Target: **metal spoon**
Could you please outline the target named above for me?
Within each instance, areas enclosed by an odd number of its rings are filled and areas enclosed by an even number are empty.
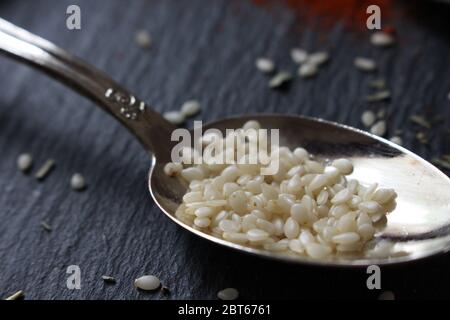
[[[388,258],[370,258],[346,255],[328,260],[314,260],[308,258],[275,253],[231,243],[199,231],[179,221],[174,215],[186,190],[186,185],[176,178],[171,178],[164,174],[163,167],[170,159],[170,151],[174,143],[170,140],[171,133],[176,127],[169,123],[160,115],[104,74],[49,42],[0,18],[0,52],[38,68],[92,100],[126,126],[139,140],[147,151],[153,154],[148,183],[150,192],[157,205],[171,219],[187,230],[199,236],[221,245],[252,254],[292,262],[331,266],[357,266],[375,264],[381,265],[410,261],[448,251],[450,247],[450,179],[431,164],[409,151],[388,141],[357,129],[324,120],[305,117],[280,115],[262,115],[242,116],[221,120],[207,124],[203,129],[216,128],[222,130],[241,127],[247,120],[254,119],[267,129],[276,128],[280,129],[280,144],[292,148],[302,145],[320,159],[333,159],[339,157],[351,158],[355,166],[353,177],[365,182],[379,182],[381,186],[393,187],[398,193],[396,209],[389,215],[385,228],[377,237],[395,242],[395,255]]]

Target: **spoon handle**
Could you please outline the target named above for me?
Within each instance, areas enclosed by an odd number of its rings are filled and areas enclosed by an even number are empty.
[[[19,61],[26,63],[46,73],[52,77],[90,99],[109,113],[129,129],[139,140],[145,149],[154,153],[158,160],[167,161],[170,154],[169,150],[171,133],[176,127],[164,119],[161,115],[150,108],[144,103],[105,74],[46,40],[23,29],[5,20],[0,18],[0,52]]]

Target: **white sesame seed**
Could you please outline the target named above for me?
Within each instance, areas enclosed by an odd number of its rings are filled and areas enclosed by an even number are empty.
[[[312,192],[319,189],[323,187],[327,184],[328,180],[328,178],[326,175],[322,174],[318,174],[313,178],[308,187],[310,190]]]
[[[165,119],[175,125],[179,125],[185,122],[185,117],[181,112],[175,111],[164,112],[163,116]]]
[[[261,241],[265,240],[269,237],[269,233],[266,232],[266,231],[259,229],[251,229],[247,231],[247,236],[250,241]]]
[[[239,190],[240,191],[236,191],[231,194],[229,200],[229,204],[234,211],[240,214],[242,214],[246,212],[247,208],[247,197],[245,193],[243,191]]]
[[[200,218],[206,218],[210,217],[215,213],[213,209],[209,207],[202,207],[197,209],[196,209],[194,213],[195,215],[196,216]]]
[[[301,64],[305,63],[308,59],[308,55],[307,51],[304,50],[299,48],[292,48],[290,54],[292,59],[294,63]]]
[[[395,41],[394,37],[391,35],[385,32],[379,31],[375,32],[371,35],[371,43],[375,46],[382,47],[386,47],[392,45]]]
[[[37,172],[34,177],[38,180],[42,180],[46,178],[48,174],[49,174],[55,165],[55,163],[53,159],[48,159],[43,165]]]
[[[325,245],[320,244],[316,243],[310,243],[306,244],[306,250],[309,256],[316,259],[322,259],[328,256],[332,252],[331,248]]]
[[[284,226],[284,233],[288,239],[293,239],[298,237],[300,232],[300,228],[298,222],[292,218],[288,218]]]
[[[297,147],[299,148],[294,149],[294,151],[293,153],[295,157],[303,162],[307,160],[309,156],[308,152],[303,148]]]
[[[318,52],[310,54],[308,58],[308,63],[313,64],[317,66],[319,66],[325,63],[329,60],[330,57],[328,52],[322,51],[323,52]]]
[[[306,63],[301,65],[298,70],[298,75],[303,78],[308,78],[312,77],[316,75],[318,71],[317,65],[309,62],[309,61]]]
[[[402,145],[403,141],[401,137],[397,136],[394,136],[389,139],[389,140],[394,143],[400,145]]]
[[[183,103],[180,110],[182,114],[186,117],[191,117],[195,115],[200,112],[201,108],[200,104],[198,101],[194,100],[190,100]]]
[[[177,163],[169,162],[164,167],[164,173],[169,176],[174,176],[179,174],[183,168],[183,166],[181,163]]]
[[[23,172],[27,172],[31,168],[33,160],[31,155],[27,153],[26,153],[19,155],[19,156],[17,160],[17,168]]]
[[[371,72],[376,70],[377,68],[376,62],[374,60],[367,58],[361,57],[357,57],[356,59],[355,57],[354,63],[355,67],[362,71]]]
[[[350,199],[352,195],[349,189],[344,189],[340,191],[332,198],[331,202],[334,204],[342,204],[346,202]]]
[[[102,275],[102,277],[101,277],[104,282],[107,283],[111,284],[115,284],[117,281],[114,277],[106,275]]]
[[[373,134],[380,136],[384,136],[384,135],[386,132],[386,122],[383,120],[377,122],[370,128],[370,132]]]
[[[46,221],[42,221],[41,224],[41,226],[45,231],[50,232],[52,231],[52,228]]]
[[[370,222],[366,224],[359,225],[357,230],[359,235],[365,240],[369,240],[370,239],[374,236],[375,232],[375,229]]]
[[[159,279],[155,276],[151,275],[145,275],[138,278],[134,281],[134,285],[136,288],[148,291],[152,291],[157,289],[160,287],[161,283]]]
[[[372,199],[380,204],[384,204],[388,202],[397,197],[397,193],[392,189],[386,188],[380,188],[374,192]]]
[[[366,101],[369,102],[376,102],[386,100],[390,98],[391,96],[391,95],[390,91],[386,90],[383,90],[366,96]]]
[[[280,87],[286,83],[292,80],[292,75],[288,72],[282,71],[278,73],[275,76],[270,79],[269,83],[269,87],[272,88],[276,88]]]
[[[248,235],[244,233],[230,232],[232,233],[224,232],[222,235],[224,239],[235,243],[244,244],[248,242],[249,240],[247,236]]]
[[[353,171],[353,165],[350,160],[343,158],[339,158],[341,159],[337,159],[332,162],[332,166],[336,167],[340,172],[340,173],[344,175],[348,175],[352,173]]]
[[[85,178],[79,173],[75,173],[71,178],[70,182],[71,188],[78,191],[83,190],[86,186]]]
[[[149,48],[151,44],[151,38],[149,34],[146,30],[141,30],[136,33],[135,40],[138,45],[143,48]]]
[[[256,68],[260,71],[264,73],[270,73],[274,71],[275,69],[275,65],[273,61],[269,59],[265,58],[258,58],[255,63]]]
[[[227,288],[220,291],[219,291],[217,295],[220,300],[235,300],[238,298],[239,294],[238,290],[234,288]]]
[[[374,112],[367,110],[368,111],[364,111],[361,117],[361,120],[363,124],[365,127],[369,127],[373,125],[376,120],[376,116]]]
[[[355,243],[359,241],[360,239],[360,235],[354,232],[346,232],[348,233],[344,233],[334,236],[332,239],[332,241],[337,244],[346,244]]]
[[[209,226],[211,222],[209,218],[201,218],[197,217],[196,219],[195,217],[194,223],[197,227],[204,228],[208,227]]]
[[[24,296],[24,292],[21,290],[18,291],[12,295],[6,298],[5,300],[17,300],[23,297]]]
[[[379,212],[382,208],[379,203],[378,203],[375,201],[367,201],[360,203],[358,206],[359,209],[369,214],[375,214]]]
[[[199,180],[203,179],[204,177],[203,171],[199,168],[195,167],[188,167],[190,168],[186,168],[181,171],[181,176],[188,181]]]

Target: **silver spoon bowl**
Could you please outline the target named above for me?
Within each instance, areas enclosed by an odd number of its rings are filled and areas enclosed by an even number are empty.
[[[185,229],[203,238],[227,247],[258,256],[297,263],[331,266],[363,266],[375,264],[380,265],[406,262],[450,251],[450,179],[430,163],[409,151],[384,139],[351,127],[315,118],[271,114],[265,115],[248,115],[225,119],[204,125],[204,129],[215,128],[220,130],[240,128],[248,120],[258,120],[265,129],[280,129],[280,144],[292,148],[303,146],[320,160],[328,161],[345,156],[353,161],[355,169],[350,177],[365,183],[378,182],[380,186],[394,188],[398,194],[395,210],[389,214],[385,227],[376,236],[376,240],[385,239],[395,244],[395,255],[388,257],[369,258],[361,256],[344,255],[325,260],[319,260],[276,253],[232,243],[197,230],[177,219],[175,214],[187,189],[187,184],[177,178],[167,176],[162,169],[170,159],[171,150],[175,142],[171,141],[171,133],[176,127],[106,75],[49,42],[0,18],[0,52],[43,71],[92,100],[122,123],[136,136],[147,151],[152,154],[152,163],[148,179],[149,190],[155,202],[168,217]]]

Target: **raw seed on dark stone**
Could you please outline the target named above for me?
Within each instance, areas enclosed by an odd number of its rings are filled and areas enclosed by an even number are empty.
[[[55,163],[53,159],[48,159],[44,164],[37,172],[34,177],[38,180],[42,180],[46,178],[51,171],[55,165]]]
[[[275,76],[270,79],[269,83],[269,87],[272,88],[276,88],[280,87],[286,83],[292,80],[292,76],[290,73],[284,71],[277,73]]]
[[[385,90],[374,93],[366,96],[366,101],[371,102],[376,102],[385,100],[390,98],[391,96],[390,91],[386,90]]]
[[[24,297],[24,292],[21,290],[18,291],[12,295],[6,298],[5,300],[17,300],[23,297]]]
[[[103,282],[114,284],[112,283],[116,283],[116,279],[115,278],[111,276],[103,275],[102,278],[105,281]]]
[[[51,232],[53,229],[52,228],[47,222],[43,221],[41,223],[41,227],[46,231]]]

